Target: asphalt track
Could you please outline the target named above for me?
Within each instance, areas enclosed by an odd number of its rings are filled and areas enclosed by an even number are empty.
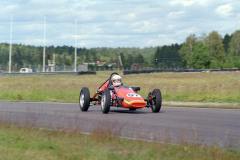
[[[240,149],[240,109],[207,109],[201,108],[167,107],[162,107],[160,113],[152,113],[150,108],[144,108],[140,110],[132,111],[120,108],[112,107],[110,110],[109,114],[102,114],[101,110],[99,105],[91,106],[87,112],[81,112],[77,103],[59,103],[37,102],[0,102],[0,121],[26,126],[58,130],[75,131],[85,133],[92,133],[109,134],[121,137],[133,139],[139,139],[149,141],[173,143],[194,143],[208,145],[218,145],[223,148],[230,147]]]

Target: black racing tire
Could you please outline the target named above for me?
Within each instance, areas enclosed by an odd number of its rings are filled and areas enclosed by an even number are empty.
[[[137,109],[135,108],[129,108],[129,111],[135,111]]]
[[[160,111],[162,104],[162,100],[161,91],[158,89],[154,89],[152,93],[152,101],[151,106],[152,112],[157,113]]]
[[[83,111],[88,111],[88,109],[90,105],[90,93],[88,88],[87,87],[83,87],[81,90],[79,98],[79,102],[80,110]]]
[[[101,109],[103,114],[108,114],[109,110],[110,110],[111,100],[110,91],[108,89],[104,89],[106,90],[103,90],[101,100]]]

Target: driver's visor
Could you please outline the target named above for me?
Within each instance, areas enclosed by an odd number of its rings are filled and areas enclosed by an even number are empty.
[[[121,82],[121,79],[115,79],[117,80],[113,80],[113,82]]]

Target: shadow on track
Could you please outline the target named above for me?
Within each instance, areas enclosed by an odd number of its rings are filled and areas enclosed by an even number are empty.
[[[126,110],[120,109],[110,109],[109,113],[113,112],[116,113],[121,113],[136,114],[159,114],[157,113],[153,113],[151,110],[147,111],[139,110],[132,111],[125,109]],[[164,112],[164,111],[160,111],[159,113],[165,113]]]

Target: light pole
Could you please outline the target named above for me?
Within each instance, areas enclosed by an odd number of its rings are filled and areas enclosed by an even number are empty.
[[[44,40],[43,53],[43,72],[45,72],[45,49],[46,51],[45,47],[46,43],[45,40],[46,36],[45,38],[46,34],[46,16],[44,16]]]
[[[12,57],[12,24],[13,14],[11,14],[11,18],[10,29],[10,42],[9,55],[9,73],[11,73],[11,69]]]
[[[74,66],[74,72],[78,71],[77,70],[77,19],[75,19],[75,53]]]

